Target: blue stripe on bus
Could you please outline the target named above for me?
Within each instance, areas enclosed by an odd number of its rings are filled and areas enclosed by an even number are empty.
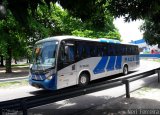
[[[114,70],[114,68],[116,56],[110,56],[110,59],[107,66],[106,70],[109,71]]]
[[[108,56],[104,56],[104,58],[103,56],[97,65],[94,69],[93,71],[95,75],[96,74],[103,73],[105,70],[105,66],[107,62],[108,58]]]
[[[115,68],[117,69],[121,69],[122,67],[121,68],[122,62],[122,56],[117,56],[116,64]]]

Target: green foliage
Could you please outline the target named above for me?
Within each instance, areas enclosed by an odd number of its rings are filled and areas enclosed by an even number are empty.
[[[85,32],[85,34],[88,29],[87,35],[89,33],[95,33],[94,31],[106,32],[108,33],[113,30],[112,24],[112,20],[111,18],[111,22],[106,18],[108,11],[113,15],[113,16],[118,17],[124,16],[126,21],[129,21],[139,19],[149,20],[150,23],[153,23],[153,26],[150,28],[153,28],[153,31],[148,28],[148,23],[147,21],[144,25],[143,30],[145,31],[144,36],[145,37],[147,42],[151,44],[159,43],[159,38],[158,40],[159,33],[159,29],[155,26],[159,25],[160,13],[160,4],[159,0],[66,0],[14,0],[1,0],[0,4],[0,6],[3,1],[3,5],[5,2],[5,7],[10,9],[15,18],[24,26],[29,24],[28,18],[32,13],[32,16],[35,16],[39,6],[45,6],[45,8],[38,13],[43,15],[40,18],[40,20],[43,20],[46,24],[46,20],[48,16],[48,18],[50,17],[48,11],[47,12],[46,7],[53,13],[52,9],[53,10],[55,11],[54,14],[49,20],[53,20],[50,22],[47,21],[51,26],[51,23],[54,23],[54,31],[49,32],[43,28],[43,25],[41,30],[38,30],[39,36],[45,36],[50,33],[50,35],[57,35],[64,34],[73,33],[77,35],[77,30],[79,34],[83,34],[80,32]],[[77,24],[78,28],[74,30],[72,29],[76,26],[68,23],[68,22],[75,18],[69,19],[63,16],[65,15],[69,15],[65,13],[63,14],[60,9],[58,11],[57,8],[52,8],[52,3],[55,4],[55,3],[59,3],[62,7],[64,9],[68,11],[70,15],[74,17],[79,20],[79,24]],[[0,11],[0,17],[5,18],[4,14],[6,14],[1,9]],[[59,11],[60,16],[55,15],[57,11],[58,13]],[[154,31],[155,27],[157,30],[154,35]],[[81,29],[78,25],[82,24],[82,25]],[[81,23],[86,23],[88,27],[84,24]],[[108,22],[110,23],[107,27],[107,23]],[[109,29],[109,26],[111,26],[111,29]],[[45,32],[43,33],[41,35],[41,32]],[[45,15],[42,13],[45,12]],[[45,9],[46,11],[43,10]],[[37,33],[36,36],[37,38]]]
[[[116,17],[124,16],[126,20],[127,21],[139,19],[142,19],[149,18],[153,20],[158,21],[157,19],[159,19],[159,15],[156,14],[159,14],[160,10],[160,2],[157,0],[120,0],[122,1],[116,0],[109,0],[109,4],[107,8],[109,9],[110,13],[111,13]]]
[[[80,18],[76,18],[70,15],[71,14],[67,11],[58,6],[54,4],[50,4],[50,12],[48,12],[48,8],[47,7],[43,5],[39,6],[37,11],[36,14],[36,19],[44,25],[45,25],[46,28],[50,28],[50,32],[52,33],[48,34],[48,36],[62,35],[66,35],[66,34],[70,35],[74,35],[78,36],[96,38],[100,38],[100,37],[116,39],[120,39],[120,35],[116,29],[113,23],[113,18],[106,10],[105,20],[104,27],[100,28],[94,25],[93,20],[88,20],[85,22],[83,22]]]
[[[144,32],[143,36],[147,43],[151,45],[156,44],[160,44],[160,38],[159,40],[160,34],[160,28],[159,30],[160,23],[159,18],[160,20],[160,1],[158,0],[120,0],[122,1],[114,0],[110,0],[108,7],[109,10],[111,14],[112,14],[116,17],[124,16],[126,21],[134,20],[138,19],[142,19],[145,20],[145,23],[142,25],[141,30],[145,31]]]
[[[22,43],[24,47],[25,45],[25,37],[23,33],[22,32],[20,27],[11,14],[10,13],[7,17],[7,19],[5,20],[0,21],[0,33],[2,33],[0,37],[0,47],[4,50],[1,50],[1,54],[3,54],[6,58],[7,54],[7,47],[10,46],[12,50],[13,54],[13,56],[15,56],[18,54],[16,53],[23,54],[24,50],[21,49],[23,49],[22,47]]]
[[[120,40],[120,34],[116,31],[111,31],[107,33],[103,32],[99,32],[91,30],[86,30],[82,31],[78,30],[74,30],[73,32],[72,30],[72,34],[76,36],[84,37],[95,38],[95,39],[100,38],[107,38],[111,39]]]
[[[0,23],[0,32],[3,33],[0,37],[0,48],[3,49],[0,53],[6,56],[7,56],[7,44],[8,46],[9,44],[12,49],[12,53],[13,57],[17,59],[17,58],[22,57],[27,55],[31,55],[31,51],[30,47],[33,47],[36,41],[37,41],[46,37],[58,35],[67,35],[65,34],[80,36],[95,38],[105,38],[120,39],[120,35],[116,29],[113,23],[113,16],[110,15],[107,10],[103,11],[103,21],[103,25],[97,24],[99,21],[98,22],[99,17],[101,14],[100,12],[96,12],[94,16],[93,13],[91,18],[84,21],[79,17],[73,17],[72,13],[70,11],[63,9],[60,7],[54,4],[50,4],[50,9],[45,5],[40,5],[36,6],[36,11],[35,9],[34,13],[32,8],[27,10],[28,11],[27,16],[27,25],[20,25],[22,24],[17,22],[16,18],[15,13],[17,9],[12,10],[14,9],[10,8],[12,12],[12,14],[9,10],[7,14],[6,20],[1,20]],[[20,6],[21,2],[22,1],[15,0],[12,4],[13,6],[13,3],[19,3]],[[23,8],[17,8],[20,10],[24,9],[25,7]],[[16,12],[20,14],[21,11]],[[96,2],[98,6],[99,2],[98,3]],[[25,15],[27,14],[22,14]]]
[[[152,22],[154,21],[148,20],[146,19],[142,26],[141,25],[141,30],[145,32],[144,33],[143,35],[146,42],[151,45],[158,44],[160,44],[160,38],[159,40],[160,36],[160,27],[159,29],[160,25],[160,21],[159,23]]]
[[[13,15],[8,10],[8,14],[6,20],[1,20],[0,23],[0,32],[2,33],[0,37],[0,48],[3,49],[0,53],[6,56],[7,56],[7,45],[11,44],[13,58],[17,58],[16,59],[25,55],[31,55],[31,49],[28,47],[32,47],[35,43],[37,41],[43,38],[50,36],[72,34],[77,36],[81,36],[95,38],[107,38],[120,39],[120,36],[113,23],[113,18],[108,12],[108,11],[105,12],[104,21],[105,19],[104,27],[101,28],[94,25],[93,21],[96,15],[91,20],[87,20],[87,22],[83,22],[80,18],[76,18],[72,16],[65,10],[58,6],[54,4],[50,4],[50,12],[48,12],[48,7],[44,5],[40,5],[37,7],[37,11],[34,12],[33,16],[31,11],[28,15],[28,20],[29,26],[23,26],[18,23],[15,19]]]

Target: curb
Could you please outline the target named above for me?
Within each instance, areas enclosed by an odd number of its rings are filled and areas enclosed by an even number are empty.
[[[0,83],[3,82],[18,81],[28,79],[28,76],[24,76],[26,77],[22,77],[12,78],[0,79]]]

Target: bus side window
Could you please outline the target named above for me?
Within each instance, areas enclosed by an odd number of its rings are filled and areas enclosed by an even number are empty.
[[[60,50],[60,60],[62,63],[65,59],[65,51],[64,53],[65,49],[64,51],[64,46],[61,45]]]
[[[82,48],[80,44],[77,43],[77,56],[76,56],[78,59],[79,61],[81,58]]]
[[[77,46],[76,50],[77,49],[76,53],[77,51],[76,58],[79,60],[87,58],[91,57],[90,56],[90,48],[88,44],[89,43],[79,43],[77,42],[76,48]]]
[[[85,45],[83,45],[82,48],[82,55],[81,53],[82,59],[86,58],[87,55],[85,54],[87,54]]]
[[[103,49],[104,47],[104,54],[103,52],[104,56],[110,55],[109,54],[109,48],[107,43],[104,43]]]
[[[97,45],[97,56],[103,56],[103,52],[104,48],[103,49],[102,45],[101,43],[98,47]]]
[[[137,54],[135,53],[136,51],[135,52],[135,48],[136,47],[132,46],[132,55],[133,55]]]
[[[116,55],[115,54],[115,50],[112,44],[109,44],[108,47],[109,52],[108,52],[110,56]]]
[[[80,42],[77,47],[77,57],[80,61],[80,59],[84,59],[86,56],[86,50],[84,46],[84,44],[80,44]]]
[[[111,53],[111,45],[109,43],[107,48],[108,50],[108,54],[110,57]]]
[[[116,43],[114,47],[115,53],[115,55],[119,55],[119,45],[117,44]]]
[[[124,55],[123,46],[124,45],[120,45],[119,49],[120,47],[119,52],[120,55]]]
[[[127,55],[127,46],[124,47],[125,55]]]
[[[71,62],[75,61],[74,56],[75,58],[75,55],[74,46],[68,46],[68,54],[67,58],[68,56],[68,61]]]
[[[95,57],[96,53],[96,46],[91,45],[90,48],[90,53],[91,57]]]
[[[90,46],[90,54],[92,58],[94,54],[93,48],[94,47]]]
[[[102,56],[107,56],[107,47],[103,45],[102,46]]]
[[[90,48],[87,44],[86,46],[86,57],[89,58],[90,56]]]
[[[60,49],[60,61],[64,63],[69,63],[75,61],[75,54],[74,45],[64,45],[66,46],[61,46]]]

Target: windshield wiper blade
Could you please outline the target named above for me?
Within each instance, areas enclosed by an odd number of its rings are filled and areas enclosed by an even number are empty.
[[[56,68],[55,67],[55,66],[52,67],[48,68],[45,70],[48,71]]]

